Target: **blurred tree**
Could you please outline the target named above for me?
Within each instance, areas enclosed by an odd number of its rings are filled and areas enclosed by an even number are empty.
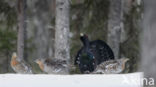
[[[24,44],[25,40],[24,42],[26,35],[25,37],[26,33],[25,35],[26,31],[25,33],[26,29],[26,0],[18,0],[17,3],[17,8],[18,22],[18,33],[17,48],[18,58],[19,60],[23,60],[24,58],[24,52],[25,42]]]
[[[114,53],[115,58],[119,58],[120,39],[121,30],[122,16],[123,18],[122,14],[123,15],[122,9],[121,5],[122,7],[122,0],[110,0],[109,12],[108,27],[108,34],[107,32],[108,36],[107,37],[108,43],[112,49]]]
[[[39,68],[38,67],[34,62],[33,60],[35,60],[37,58],[53,58],[54,56],[54,46],[55,28],[55,0],[27,0],[27,19],[27,37],[28,35],[27,41],[27,45],[28,57],[29,58],[28,62],[32,64],[34,67],[34,71],[37,73],[41,73]]]
[[[55,38],[55,58],[63,60],[66,60],[68,63],[70,59],[69,42],[69,14],[70,6],[69,8],[70,3],[69,0],[56,0],[56,24],[55,29],[56,27]]]
[[[129,65],[130,63],[129,72],[136,72],[138,68],[140,57],[140,46],[139,42],[140,38],[139,36],[141,31],[142,31],[141,24],[140,26],[142,19],[142,10],[143,12],[142,8],[143,6],[141,0],[138,4],[138,0],[123,0],[124,4],[123,2],[123,22],[124,26],[123,24],[123,30],[121,27],[122,31],[121,29],[121,34],[120,51],[120,55],[118,56],[122,57],[126,57],[130,58]]]
[[[145,74],[144,74],[146,78],[152,78],[156,79],[156,67],[155,69],[156,65],[156,39],[155,41],[156,37],[156,11],[155,13],[156,5],[156,1],[154,0],[144,0],[144,17],[142,26],[143,30],[143,32],[142,36],[143,36],[141,40],[141,50],[142,48],[141,59],[142,59],[141,62],[141,71],[144,71]],[[153,87],[155,86],[150,86]]]
[[[55,11],[55,6],[53,7],[54,2],[55,4],[54,0],[37,0],[29,1],[27,0],[28,6],[28,30],[27,28],[28,35],[28,39],[31,39],[31,42],[27,44],[29,44],[29,48],[33,48],[31,52],[29,52],[29,57],[34,58],[45,58],[52,57],[54,55],[53,52],[54,33],[55,31],[54,27]]]

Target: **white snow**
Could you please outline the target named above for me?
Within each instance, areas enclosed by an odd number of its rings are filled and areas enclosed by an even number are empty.
[[[130,74],[116,74],[98,75],[58,75],[40,74],[31,75],[21,74],[0,74],[0,87],[141,87],[141,79],[143,76],[143,74],[141,73],[134,73]]]

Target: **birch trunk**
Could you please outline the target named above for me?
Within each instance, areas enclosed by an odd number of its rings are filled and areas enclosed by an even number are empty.
[[[69,33],[69,1],[67,0],[56,0],[56,19],[55,24],[56,22],[55,30],[56,28],[55,37],[55,58],[60,59],[67,60],[67,62],[69,62],[70,56],[69,49],[70,51],[69,46],[69,35],[68,37]]]
[[[155,22],[156,18],[156,10],[155,12],[156,6],[156,1],[154,0],[144,0],[144,12],[143,27],[143,35],[142,35],[143,37],[141,43],[142,52],[141,56],[142,56],[141,66],[142,64],[141,68],[143,72],[144,70],[145,76],[145,77],[149,77],[154,78],[156,79],[156,68],[155,70],[156,64],[156,20]]]
[[[122,0],[110,0],[109,14],[108,25],[108,35],[107,39],[108,43],[112,49],[114,53],[115,58],[118,58],[119,56],[120,39],[121,27],[121,25],[122,21],[121,23],[122,11],[122,7],[121,9],[122,4]]]
[[[25,47],[24,42],[25,36],[24,38],[25,34],[24,34],[26,27],[26,11],[25,13],[26,9],[26,0],[18,0],[17,3],[18,8],[17,6],[18,20],[18,34],[17,47],[18,59],[21,60],[24,58],[24,45]]]

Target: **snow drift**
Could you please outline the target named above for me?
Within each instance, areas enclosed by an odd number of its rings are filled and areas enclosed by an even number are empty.
[[[130,74],[118,74],[96,75],[58,75],[40,74],[33,75],[19,74],[0,74],[0,87],[141,87],[141,80],[143,76],[143,74],[141,73],[134,73]]]

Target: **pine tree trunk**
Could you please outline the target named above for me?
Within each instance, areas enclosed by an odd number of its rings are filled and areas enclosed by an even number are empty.
[[[18,34],[17,47],[17,51],[19,60],[22,60],[24,57],[24,45],[25,47],[24,42],[25,36],[24,38],[25,34],[24,34],[26,27],[26,11],[25,13],[26,9],[26,0],[18,0],[17,2],[17,6],[18,20]]]
[[[143,27],[143,35],[142,35],[143,37],[141,43],[142,52],[141,57],[142,55],[141,59],[142,58],[141,64],[142,62],[141,66],[142,64],[141,68],[143,72],[144,70],[145,76],[146,77],[155,78],[156,80],[156,68],[155,70],[156,64],[156,20],[155,22],[156,14],[155,10],[156,8],[156,1],[154,0],[144,0],[144,12]]]
[[[55,30],[56,28],[55,37],[55,58],[60,59],[67,60],[68,63],[70,58],[69,47],[69,35],[68,37],[69,33],[69,1],[67,0],[56,0],[56,19],[55,24],[56,22]]]
[[[122,0],[110,0],[109,14],[108,27],[108,35],[107,39],[108,43],[112,49],[114,53],[115,58],[118,58],[119,56],[119,52],[120,40],[121,26],[122,21],[121,23],[122,11],[122,7],[121,9],[122,4]]]

